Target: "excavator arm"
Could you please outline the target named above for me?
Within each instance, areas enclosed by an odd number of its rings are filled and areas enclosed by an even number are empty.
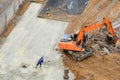
[[[85,37],[83,37],[85,33],[91,31],[102,27],[104,23],[98,23],[100,24],[95,24],[88,26],[87,26],[79,31],[76,41],[78,45],[79,43],[82,47],[83,42],[83,38]]]
[[[78,34],[76,41],[77,45],[78,45],[82,46],[83,42],[83,38],[85,37],[83,37],[85,33],[96,29],[104,27],[104,25],[105,25],[108,31],[109,35],[113,36],[111,37],[116,37],[115,33],[112,26],[110,21],[106,18],[103,18],[103,21],[99,23],[97,23],[87,26],[79,31]],[[116,41],[117,40],[114,40],[114,44]]]
[[[110,35],[114,36],[112,37],[116,36],[113,28],[110,21],[106,18],[103,18],[104,24],[105,26],[106,24],[106,27]]]

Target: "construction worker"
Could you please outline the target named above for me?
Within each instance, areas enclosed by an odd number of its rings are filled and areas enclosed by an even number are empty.
[[[41,66],[44,61],[42,56],[38,61],[35,68],[39,67],[37,66],[41,67]]]

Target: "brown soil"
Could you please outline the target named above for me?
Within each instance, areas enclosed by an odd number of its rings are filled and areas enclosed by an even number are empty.
[[[30,2],[42,3],[46,2],[44,1],[46,0],[33,0]]]
[[[72,60],[70,56],[66,55],[63,59],[64,65],[67,67],[75,74],[76,78],[73,80],[119,80],[120,78],[120,55],[118,54],[112,54],[104,56],[100,56],[98,53],[94,53],[94,56],[88,58],[80,62],[74,61],[73,58]]]
[[[108,17],[111,21],[115,21],[116,19],[120,17],[119,13],[120,15],[120,1],[118,0],[90,0],[89,4],[86,6],[86,8],[82,14],[78,17],[72,20],[68,26],[68,27],[65,31],[65,33],[72,33],[74,32],[81,27],[83,27],[83,26],[88,24],[94,21],[98,21],[104,17]]]
[[[94,54],[93,56],[86,59],[80,62],[74,61],[69,55],[65,55],[63,58],[63,62],[65,66],[71,70],[75,75],[75,79],[73,80],[119,80],[120,78],[120,54],[114,53],[107,55],[103,56],[99,55],[100,51],[99,51],[95,53]],[[78,17],[72,20],[69,24],[65,31],[65,33],[73,33],[77,30],[95,21],[99,21],[99,19],[103,19],[101,18],[105,17],[109,18],[111,21],[115,21],[118,18],[120,18],[120,1],[118,0],[90,0],[90,1],[83,13]]]

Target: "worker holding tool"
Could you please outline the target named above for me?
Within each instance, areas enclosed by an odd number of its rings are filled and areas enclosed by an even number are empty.
[[[44,62],[43,57],[43,55],[38,61],[35,68],[39,67],[37,66],[41,67],[42,63]]]

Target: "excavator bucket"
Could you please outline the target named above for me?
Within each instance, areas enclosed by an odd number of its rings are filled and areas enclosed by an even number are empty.
[[[41,17],[48,17],[52,16],[52,18],[55,18],[59,16],[60,17],[64,17],[68,15],[77,15],[82,13],[86,6],[89,0],[46,0],[43,7],[40,12],[38,16]]]

